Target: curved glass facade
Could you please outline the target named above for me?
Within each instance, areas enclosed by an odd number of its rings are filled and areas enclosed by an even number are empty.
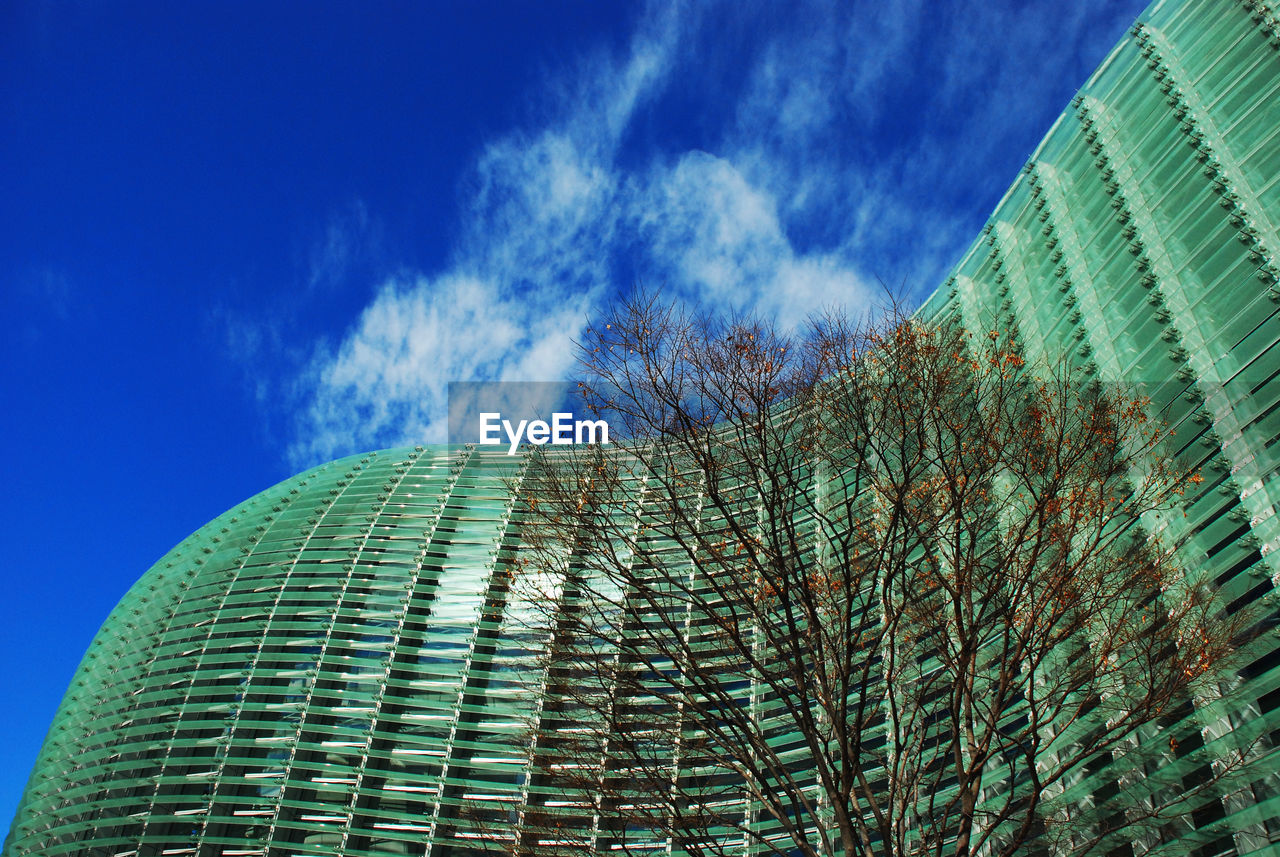
[[[555,728],[534,663],[538,646],[508,585],[519,539],[511,492],[525,460],[471,449],[422,448],[379,452],[333,462],[271,488],[193,534],[142,577],[105,622],[75,676],[46,740],[6,844],[5,855],[451,854],[510,845],[528,805],[563,814],[566,829],[591,833],[591,804],[538,793],[527,727]],[[973,330],[1016,328],[1028,352],[1141,384],[1175,432],[1171,451],[1200,465],[1206,478],[1171,532],[1188,562],[1212,575],[1232,600],[1280,613],[1271,556],[1280,543],[1280,20],[1259,0],[1157,2],[1106,61],[1049,133],[953,275],[920,311],[927,317],[955,316]],[[1280,636],[1257,649],[1228,705],[1197,709],[1175,725],[1183,776],[1197,777],[1199,749],[1260,739],[1248,773],[1154,840],[1133,843],[1135,853],[1280,854]],[[1103,801],[1100,774],[1077,783],[1081,799]]]
[[[8,854],[109,854],[421,853],[424,840],[466,837],[466,817],[487,804],[504,814],[519,799],[526,754],[519,743],[530,701],[511,671],[522,668],[526,641],[504,633],[504,622],[517,608],[506,603],[511,478],[519,458],[435,449],[385,452],[338,461],[280,484],[215,520],[169,553],[129,591],[93,641],[52,726],[10,836]]]

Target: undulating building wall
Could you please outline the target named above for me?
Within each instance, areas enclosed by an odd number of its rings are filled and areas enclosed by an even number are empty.
[[[1135,386],[1176,433],[1167,450],[1202,470],[1205,480],[1183,505],[1186,514],[1167,517],[1164,536],[1180,545],[1183,563],[1217,584],[1236,608],[1252,605],[1272,616],[1280,609],[1273,555],[1280,542],[1280,225],[1280,32],[1275,14],[1259,3],[1193,2],[1154,4],[1105,61],[1047,135],[953,274],[925,305],[925,317],[955,316],[971,330],[1014,330],[1030,356],[1049,361],[1065,359],[1103,380]],[[1280,839],[1280,757],[1273,755],[1280,729],[1280,635],[1260,640],[1230,709],[1195,710],[1180,725],[1179,754],[1187,776],[1195,776],[1197,751],[1204,741],[1225,748],[1260,739],[1252,775],[1229,800],[1208,802],[1186,821],[1183,845],[1211,843],[1205,853],[1268,853]]]

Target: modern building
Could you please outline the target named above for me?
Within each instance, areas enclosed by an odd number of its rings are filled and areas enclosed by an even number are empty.
[[[5,857],[200,855],[465,854],[505,818],[514,831],[523,807],[541,801],[529,769],[526,725],[543,717],[531,642],[512,619],[528,607],[510,593],[508,567],[521,548],[512,492],[525,460],[471,448],[417,448],[368,453],[322,466],[267,490],[195,532],[139,579],[104,623],[75,675],[46,739],[5,845]],[[1273,555],[1280,542],[1280,16],[1262,0],[1157,0],[1097,70],[1046,136],[954,272],[919,311],[927,318],[955,317],[971,329],[1015,328],[1027,353],[1143,385],[1155,411],[1176,429],[1171,451],[1192,459],[1207,476],[1170,532],[1186,561],[1212,574],[1227,597],[1280,615]],[[1202,743],[1235,729],[1262,740],[1247,777],[1185,818],[1161,849],[1165,854],[1280,855],[1280,635],[1245,666],[1228,714],[1194,711],[1177,729]]]

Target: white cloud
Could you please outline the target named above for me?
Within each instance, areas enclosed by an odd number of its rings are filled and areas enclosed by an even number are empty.
[[[306,290],[311,292],[341,288],[352,272],[373,263],[381,253],[381,225],[371,218],[363,201],[356,200],[344,211],[332,213],[320,239],[313,243],[308,254]]]
[[[455,257],[440,272],[402,275],[384,284],[341,343],[319,349],[294,384],[300,409],[290,453],[296,466],[378,445],[444,440],[446,383],[452,380],[557,380],[573,370],[572,343],[601,301],[642,279],[704,306],[759,311],[790,325],[828,304],[865,308],[877,276],[927,292],[989,213],[973,201],[975,185],[993,204],[1020,165],[999,148],[1013,138],[1028,152],[1064,104],[1047,104],[1088,36],[1102,52],[1121,31],[1098,33],[1099,20],[1124,17],[1099,7],[1062,17],[1046,28],[1043,10],[991,10],[986,3],[944,14],[927,5],[903,1],[864,14],[861,7],[816,3],[786,8],[664,4],[651,7],[621,54],[594,53],[531,94],[541,118],[484,145],[463,185],[471,197],[461,208]],[[663,113],[673,104],[692,115],[682,126],[698,143],[668,141]],[[346,252],[340,236],[324,243],[314,270],[341,266]],[[1003,30],[1022,42],[1003,52],[988,35]],[[1029,99],[1043,116],[1028,130]]]
[[[588,296],[531,297],[489,280],[451,273],[437,278],[388,283],[362,314],[354,331],[335,351],[322,353],[299,380],[307,405],[300,416],[298,439],[290,451],[297,464],[324,459],[370,439],[389,445],[444,441],[447,431],[447,383],[454,380],[542,380],[564,377],[572,361],[571,337],[587,316]]]
[[[647,239],[654,267],[681,297],[713,307],[759,312],[787,326],[796,326],[810,313],[832,302],[854,307],[866,304],[868,295],[860,275],[833,253],[798,254],[788,237],[779,214],[777,201],[767,189],[751,184],[729,160],[694,151],[680,158],[673,168],[656,170],[643,181],[634,204],[636,231]]]

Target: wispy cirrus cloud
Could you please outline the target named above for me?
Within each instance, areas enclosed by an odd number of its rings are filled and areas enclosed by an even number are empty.
[[[363,313],[354,332],[334,351],[313,362],[299,381],[301,395],[308,403],[298,419],[308,431],[296,439],[291,453],[300,461],[321,461],[366,436],[386,444],[408,444],[447,436],[447,384],[454,379],[539,380],[558,377],[565,369],[565,355],[570,345],[566,332],[578,329],[590,306],[590,296],[528,295],[493,279],[451,273],[428,280],[420,278],[388,283]]]
[[[366,268],[384,255],[382,225],[370,215],[366,204],[361,200],[355,200],[345,209],[331,213],[322,235],[308,249],[306,263],[306,293],[338,289],[353,273],[353,269]]]
[[[659,284],[692,303],[762,312],[794,325],[823,305],[868,306],[882,279],[926,294],[962,250],[1053,118],[1138,9],[1087,0],[1066,11],[975,3],[943,9],[916,1],[867,8],[821,3],[774,7],[653,5],[641,19],[623,52],[591,52],[531,93],[537,118],[486,143],[465,178],[454,255],[442,271],[402,273],[385,281],[340,343],[318,346],[292,384],[296,409],[288,455],[295,466],[377,445],[444,440],[446,384],[452,380],[552,380],[572,372],[574,342],[594,311],[637,279]],[[342,247],[330,242],[317,271],[341,262]]]

